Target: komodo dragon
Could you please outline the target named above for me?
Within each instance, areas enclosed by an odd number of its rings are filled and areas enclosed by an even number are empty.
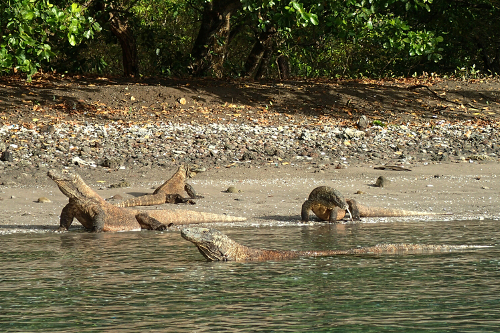
[[[147,206],[154,205],[158,205],[166,203],[195,203],[189,199],[202,198],[204,197],[198,195],[190,184],[186,183],[186,179],[195,177],[194,176],[198,173],[206,171],[206,168],[193,164],[182,164],[178,169],[174,175],[155,190],[152,194],[148,194],[141,196],[132,198],[115,204],[115,206],[120,207]],[[182,195],[185,191],[188,194],[189,198],[183,198]]]
[[[433,245],[411,244],[381,244],[371,247],[364,247],[345,250],[300,251],[276,250],[268,250],[252,248],[239,244],[224,234],[215,229],[189,227],[181,230],[181,236],[196,245],[201,254],[209,261],[239,261],[262,260],[279,260],[303,257],[335,256],[340,255],[361,255],[365,254],[369,255],[390,254],[400,255],[403,254],[419,254],[436,253],[475,249],[488,246],[462,245]]]
[[[94,232],[107,231],[128,231],[144,229],[157,230],[163,230],[172,224],[178,225],[196,223],[221,222],[234,222],[245,221],[246,218],[186,210],[136,210],[117,207],[107,202],[88,186],[79,175],[70,172],[65,173],[54,170],[49,170],[48,175],[58,186],[62,193],[66,195],[69,199],[69,203],[63,208],[60,217],[60,226],[58,231],[67,231],[75,218],[86,228]]]
[[[329,215],[328,221],[333,222],[337,222],[337,216],[342,215],[340,219],[344,217],[346,209],[348,211],[352,220],[352,216],[347,203],[342,194],[338,191],[328,186],[321,186],[314,189],[302,206],[301,217],[303,221],[309,221],[309,214],[311,210],[317,215],[316,211],[327,210],[334,213]]]
[[[334,222],[341,220],[345,215],[347,210],[350,215],[351,219],[359,220],[362,217],[396,217],[413,216],[436,215],[450,215],[450,213],[440,213],[416,211],[375,207],[371,207],[360,204],[354,199],[344,199],[340,192],[328,186],[322,186],[314,189],[311,193],[308,199],[304,203],[302,207],[301,216],[303,221],[309,221],[309,213],[311,209],[320,220]],[[344,201],[349,208],[344,210]]]

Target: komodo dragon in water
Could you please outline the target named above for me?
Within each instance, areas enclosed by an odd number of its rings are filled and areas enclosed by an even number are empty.
[[[301,217],[303,221],[309,221],[309,214],[311,209],[320,220],[334,222],[341,220],[345,215],[347,210],[352,219],[358,220],[362,217],[396,217],[413,216],[436,215],[450,215],[450,213],[442,213],[426,212],[376,207],[371,207],[360,204],[355,199],[345,199],[340,192],[328,186],[321,186],[316,188],[310,193],[309,197],[302,206]],[[349,209],[345,209],[346,205]]]
[[[278,260],[291,259],[301,257],[335,256],[340,255],[368,255],[391,254],[397,255],[406,254],[421,254],[471,250],[488,246],[464,245],[433,245],[411,244],[380,244],[370,247],[363,247],[346,250],[299,251],[279,250],[267,250],[247,247],[236,242],[218,230],[205,228],[189,227],[181,230],[181,236],[196,245],[201,254],[209,261],[227,261]]]
[[[69,199],[69,203],[63,208],[60,217],[60,226],[58,231],[67,231],[75,218],[86,228],[94,232],[107,231],[128,231],[144,229],[155,230],[164,230],[172,224],[178,225],[196,223],[221,222],[234,222],[245,221],[247,218],[185,210],[137,210],[117,207],[107,202],[88,186],[79,175],[70,172],[65,173],[54,170],[49,170],[48,175],[58,186],[62,193],[66,195]]]
[[[190,184],[186,183],[186,179],[195,177],[194,176],[198,173],[206,171],[206,168],[193,164],[182,164],[173,176],[157,188],[155,190],[152,194],[148,194],[126,200],[115,204],[115,206],[120,207],[147,206],[154,205],[158,205],[166,203],[195,203],[189,199],[202,198],[204,196],[199,196]],[[188,194],[189,198],[185,198],[181,195],[185,192]]]

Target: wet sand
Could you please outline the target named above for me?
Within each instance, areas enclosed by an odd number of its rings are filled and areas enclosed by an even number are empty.
[[[248,221],[232,225],[259,226],[269,225],[278,226],[295,226],[303,224],[300,220],[300,209],[311,190],[318,186],[327,185],[338,189],[347,198],[354,198],[364,205],[442,213],[453,213],[453,215],[439,215],[415,217],[363,218],[361,223],[434,220],[500,219],[500,175],[500,165],[494,162],[484,163],[471,163],[464,162],[408,166],[412,171],[375,170],[372,165],[322,170],[314,167],[274,166],[247,168],[243,167],[211,169],[189,181],[204,198],[195,200],[197,205],[159,205],[147,209],[188,209],[247,217]],[[54,231],[58,226],[60,212],[68,200],[51,181],[41,185],[19,184],[12,186],[0,186],[0,233]],[[141,177],[124,170],[114,171],[111,178],[109,171],[98,169],[82,174],[83,179],[105,199],[118,194],[125,199],[135,195],[152,192],[154,188],[170,177],[175,170],[153,169],[140,171]],[[109,188],[109,184],[123,178],[133,185],[125,188]],[[389,186],[381,188],[372,186],[381,174],[390,180]],[[224,192],[230,185],[240,189],[241,193],[228,193]],[[74,221],[71,230],[81,230],[80,222]],[[51,202],[42,203],[36,202],[39,197],[47,197]],[[312,223],[326,223],[313,218]]]

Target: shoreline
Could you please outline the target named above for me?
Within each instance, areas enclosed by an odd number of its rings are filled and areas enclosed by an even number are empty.
[[[168,205],[152,206],[147,209],[188,209],[247,217],[248,222],[225,224],[210,224],[229,226],[305,226],[300,220],[300,207],[313,188],[324,184],[338,189],[346,198],[353,198],[366,205],[411,210],[453,213],[453,215],[446,215],[394,218],[363,218],[361,223],[460,220],[500,219],[500,175],[500,166],[496,162],[449,163],[412,166],[410,171],[377,170],[370,166],[354,166],[343,169],[332,168],[321,170],[313,166],[303,167],[282,166],[278,167],[226,168],[212,168],[188,181],[205,199],[196,199],[196,205]],[[0,234],[53,231],[58,227],[60,212],[68,200],[45,175],[45,180],[18,183],[14,186],[0,186],[1,208],[0,216]],[[118,194],[125,199],[135,195],[149,193],[171,175],[176,169],[153,168],[138,170],[106,170],[100,167],[91,170],[74,166],[72,170],[82,175],[83,179],[104,198],[108,199]],[[388,186],[381,188],[372,186],[381,174],[391,181]],[[123,180],[129,182],[131,187],[109,187]],[[241,193],[224,193],[229,186],[235,186]],[[42,195],[51,201],[43,204],[36,201]],[[311,225],[322,223],[313,218]],[[72,226],[81,226],[76,220]]]

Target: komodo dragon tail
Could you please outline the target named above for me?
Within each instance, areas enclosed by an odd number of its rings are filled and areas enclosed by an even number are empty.
[[[440,213],[430,212],[414,211],[398,209],[394,209],[378,207],[370,207],[357,204],[358,206],[360,217],[395,217],[414,216],[437,215],[449,215],[452,213]]]
[[[167,225],[171,223],[175,225],[182,225],[203,223],[222,222],[241,222],[246,221],[246,217],[240,217],[228,215],[194,211],[188,210],[140,210],[143,212],[152,217],[156,219],[160,222]]]
[[[409,210],[395,209],[379,207],[371,207],[360,204],[353,200],[348,199],[347,202],[351,210],[354,211],[354,214],[360,217],[396,217],[415,216],[438,215],[452,215],[452,213],[437,213],[433,212],[413,211]]]
[[[429,245],[423,244],[401,243],[394,244],[380,244],[370,247],[363,247],[346,250],[337,251],[343,254],[420,254],[441,253],[457,251],[463,251],[485,247],[488,246],[470,245]]]
[[[148,194],[137,197],[134,197],[120,202],[114,203],[115,206],[124,208],[128,207],[143,206],[160,205],[167,202],[165,194],[157,194],[159,195],[151,194]],[[176,202],[172,199],[172,203]]]

